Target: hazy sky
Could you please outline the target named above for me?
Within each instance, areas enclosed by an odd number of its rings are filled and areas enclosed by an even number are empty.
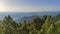
[[[5,12],[3,11],[7,12],[5,11],[15,12],[13,11],[18,12],[20,11],[21,12],[28,12],[41,11],[58,11],[56,10],[60,11],[60,0],[0,0],[0,12]]]

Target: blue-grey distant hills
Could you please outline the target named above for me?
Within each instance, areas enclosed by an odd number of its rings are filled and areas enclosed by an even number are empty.
[[[0,12],[0,19],[1,19],[5,18],[3,17],[9,15],[18,22],[25,21],[23,20],[31,21],[32,20],[34,16],[38,16],[41,17],[45,15],[48,15],[55,16],[59,14],[60,14],[60,11],[50,11],[44,12],[46,11],[42,12]],[[59,17],[59,16],[58,15],[58,17]],[[56,17],[55,18],[56,20]]]

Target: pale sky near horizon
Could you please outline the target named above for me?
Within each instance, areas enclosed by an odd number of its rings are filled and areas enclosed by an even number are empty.
[[[42,11],[60,11],[60,0],[0,0],[0,12],[8,12],[6,11],[13,12],[29,12]]]

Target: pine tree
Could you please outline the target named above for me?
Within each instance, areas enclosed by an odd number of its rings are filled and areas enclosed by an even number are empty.
[[[45,22],[42,26],[42,28],[45,33],[46,34],[47,34],[47,32],[49,28],[52,23],[52,17],[50,16],[48,16],[46,20],[45,21]]]
[[[41,19],[37,16],[35,16],[32,22],[34,26],[35,29],[39,31],[40,30],[43,23],[42,19]]]
[[[3,20],[3,23],[5,23],[5,29],[6,27],[5,31],[6,29],[5,34],[14,34],[15,32],[14,33],[15,29],[14,27],[16,27],[16,23],[10,16],[10,15],[6,16],[5,17]]]

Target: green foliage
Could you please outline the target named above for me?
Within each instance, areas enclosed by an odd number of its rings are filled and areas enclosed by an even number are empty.
[[[36,30],[40,30],[43,23],[42,19],[41,19],[37,16],[35,16],[32,22],[33,22],[33,24]]]
[[[37,16],[35,16],[31,22],[25,20],[23,23],[17,23],[13,18],[12,19],[10,15],[6,16],[5,17],[1,22],[0,20],[0,34],[60,34],[60,20],[57,20],[55,23],[52,17],[50,16],[46,16],[46,15],[41,18],[40,18]]]
[[[5,32],[5,29],[4,25],[1,21],[0,23],[0,34],[5,34],[4,30]]]
[[[42,26],[42,30],[43,28],[45,32],[45,34],[47,34],[47,32],[50,26],[53,22],[51,16],[48,16],[45,22]]]

